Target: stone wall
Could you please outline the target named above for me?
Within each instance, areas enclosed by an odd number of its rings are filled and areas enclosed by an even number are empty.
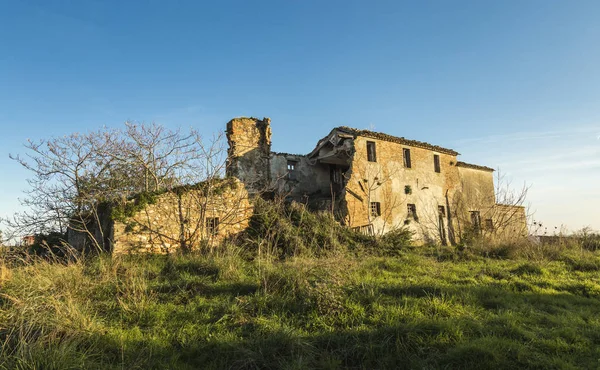
[[[113,249],[114,253],[140,252],[168,253],[175,251],[183,246],[192,250],[202,246],[209,247],[214,246],[225,238],[239,233],[247,227],[253,208],[248,198],[248,193],[242,183],[236,179],[228,179],[207,188],[199,189],[195,188],[165,193],[156,197],[154,201],[146,206],[131,217],[114,223]],[[214,219],[219,219],[216,225]]]
[[[297,155],[285,153],[276,153],[272,152],[270,159],[271,187],[278,193],[289,197],[301,202],[309,202],[321,198],[331,198],[330,174],[330,170],[329,166],[317,164],[312,161],[303,155]],[[293,165],[293,169],[289,169],[289,164]]]
[[[113,223],[111,216],[111,208],[107,206],[101,206],[97,211],[95,215],[84,218],[73,217],[70,221],[67,231],[67,241],[71,246],[80,251],[101,252],[99,251],[112,252]]]
[[[271,134],[270,119],[264,117],[262,121],[256,118],[235,118],[227,123],[226,131],[229,147],[228,151],[227,176],[239,178],[245,185],[249,192],[254,195],[266,190],[271,180],[269,160],[271,152]]]

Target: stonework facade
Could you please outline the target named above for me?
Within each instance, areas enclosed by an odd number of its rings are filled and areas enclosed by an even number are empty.
[[[158,196],[152,203],[147,205],[130,217],[124,220],[114,222],[113,231],[113,253],[138,252],[169,253],[181,248],[186,248],[192,250],[202,246],[209,248],[221,242],[227,237],[234,236],[247,228],[249,219],[253,210],[248,194],[243,184],[235,178],[231,178],[208,189],[189,189],[182,191],[167,192]]]
[[[235,178],[209,180],[195,185],[181,187],[155,195],[150,195],[151,200],[136,205],[137,200],[133,199],[128,202],[134,210],[125,216],[115,217],[114,209],[109,209],[99,217],[101,228],[93,221],[85,228],[68,228],[68,240],[71,245],[82,250],[106,250],[115,254],[132,253],[170,253],[181,249],[194,250],[201,248],[213,248],[229,237],[233,237],[247,228],[249,219],[253,212],[253,207],[244,184]]]
[[[227,136],[230,144],[228,175],[239,177],[252,191],[279,195],[291,200],[304,203],[317,210],[331,211],[342,224],[363,232],[379,235],[401,227],[409,228],[414,234],[415,242],[451,244],[457,243],[463,235],[475,233],[525,235],[527,231],[524,207],[496,204],[493,174],[494,170],[488,167],[460,162],[456,151],[422,142],[370,131],[343,127],[335,128],[319,142],[313,151],[305,155],[272,152],[270,119],[236,118],[227,123]]]

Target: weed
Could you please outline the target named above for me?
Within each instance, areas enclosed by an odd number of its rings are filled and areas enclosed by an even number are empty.
[[[0,368],[98,369],[147,368],[193,369],[198,368],[595,368],[600,357],[600,281],[597,276],[598,251],[589,251],[577,245],[551,251],[533,245],[522,251],[513,246],[471,244],[461,250],[431,246],[396,248],[394,256],[379,256],[369,250],[379,243],[396,243],[335,231],[333,239],[322,235],[319,243],[311,244],[307,239],[331,231],[327,226],[306,236],[301,231],[323,218],[307,219],[300,209],[288,210],[285,222],[274,217],[273,224],[283,223],[277,233],[288,232],[301,244],[293,247],[283,246],[279,235],[272,240],[276,258],[266,254],[260,256],[232,247],[209,254],[75,257],[68,260],[36,257],[18,259],[5,257],[0,260]],[[351,238],[356,245],[350,249],[345,238]],[[303,252],[287,253],[302,245]],[[259,243],[257,238],[246,243]]]

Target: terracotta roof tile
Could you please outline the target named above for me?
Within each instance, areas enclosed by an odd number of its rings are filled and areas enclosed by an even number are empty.
[[[456,164],[457,167],[461,167],[474,169],[479,170],[492,172],[495,171],[494,169],[486,166],[477,165],[459,161]]]
[[[345,132],[350,133],[356,136],[361,136],[391,142],[402,144],[409,146],[417,147],[448,154],[456,156],[460,154],[452,149],[445,148],[435,145],[424,142],[413,140],[406,139],[403,137],[398,137],[387,134],[366,130],[362,130],[349,127],[345,126],[341,126],[336,128],[337,129]]]

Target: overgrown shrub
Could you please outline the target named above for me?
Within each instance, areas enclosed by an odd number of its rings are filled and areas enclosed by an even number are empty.
[[[303,255],[316,257],[346,252],[361,253],[365,252],[380,255],[391,255],[398,254],[400,250],[410,244],[411,233],[404,229],[397,229],[381,237],[377,237],[360,234],[340,224],[331,213],[323,212],[310,212],[305,205],[294,202],[288,203],[281,201],[270,201],[258,199],[255,204],[254,213],[250,220],[248,229],[246,233],[246,244],[254,253],[282,258]]]
[[[591,251],[595,251],[600,250],[600,234],[596,233],[591,233],[593,234],[589,234],[582,237],[580,242],[582,248]]]

